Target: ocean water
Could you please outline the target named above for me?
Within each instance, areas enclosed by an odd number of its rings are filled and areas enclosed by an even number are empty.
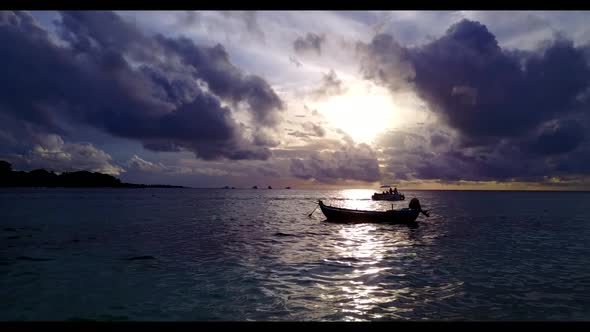
[[[371,190],[307,190],[119,189],[0,189],[0,320],[161,320],[284,321],[431,320],[590,320],[590,193],[532,192],[407,191],[405,202],[371,202]],[[423,207],[431,211],[430,219],[420,215],[418,228],[396,225],[327,223],[319,208],[308,218],[320,198],[328,204],[361,209],[382,209],[407,206],[410,197],[419,197]]]

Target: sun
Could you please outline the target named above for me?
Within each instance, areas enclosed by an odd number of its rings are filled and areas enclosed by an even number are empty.
[[[395,125],[397,111],[390,94],[384,89],[372,89],[369,91],[359,87],[349,89],[346,94],[331,97],[316,104],[318,111],[323,114],[327,121],[333,126],[342,130],[351,136],[356,142],[371,143],[378,134]]]

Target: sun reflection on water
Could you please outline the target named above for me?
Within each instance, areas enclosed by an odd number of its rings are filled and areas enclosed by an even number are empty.
[[[376,281],[384,279],[389,275],[394,275],[403,271],[392,271],[393,267],[383,266],[385,256],[395,254],[396,250],[391,244],[407,241],[402,234],[397,235],[393,232],[383,233],[379,226],[369,224],[345,225],[339,231],[340,245],[334,246],[336,257],[335,261],[354,268],[337,278],[344,281],[339,283],[336,291],[333,287],[329,294],[322,294],[321,298],[338,303],[338,310],[344,315],[343,319],[349,321],[368,319],[379,319],[383,317],[383,311],[387,310],[389,316],[395,312],[401,313],[412,309],[396,308],[390,304],[398,300],[400,294],[394,289],[383,287],[382,283]],[[399,239],[392,239],[392,237],[399,237]]]
[[[350,209],[363,210],[378,210],[382,211],[386,210],[403,208],[406,207],[407,202],[403,201],[374,201],[370,198],[375,192],[379,192],[379,190],[367,189],[347,189],[336,192],[336,197],[332,200],[328,199],[325,203],[338,207]]]
[[[421,277],[424,271],[432,274],[437,264],[432,265],[432,257],[437,258],[430,248],[436,243],[439,233],[426,233],[421,229],[410,229],[402,225],[385,225],[368,223],[354,224],[337,224],[323,223],[314,232],[314,237],[285,237],[281,246],[281,264],[292,269],[291,274],[286,274],[290,281],[281,283],[284,288],[287,283],[290,297],[287,306],[291,318],[304,317],[313,317],[317,319],[355,321],[359,320],[404,319],[412,317],[442,298],[455,296],[461,291],[462,283],[457,280],[441,283],[438,278],[425,279]],[[391,202],[375,202],[370,199],[374,189],[352,189],[332,192],[325,195],[326,204],[362,210],[391,209]],[[290,234],[298,234],[294,227]],[[431,260],[423,260],[426,254]],[[407,202],[392,202],[403,204]]]

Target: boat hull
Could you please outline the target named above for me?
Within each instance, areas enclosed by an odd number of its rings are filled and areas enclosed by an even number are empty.
[[[338,208],[325,205],[322,201],[319,201],[320,208],[322,212],[326,217],[328,221],[335,222],[364,223],[368,222],[377,223],[408,224],[415,224],[419,214],[419,211],[412,209],[404,208],[406,209],[383,211],[369,211],[346,209]]]

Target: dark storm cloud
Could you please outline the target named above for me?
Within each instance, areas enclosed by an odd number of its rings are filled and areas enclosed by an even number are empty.
[[[140,61],[148,61],[161,66],[167,71],[180,72],[184,70],[189,70],[194,78],[202,80],[207,83],[212,92],[235,103],[246,102],[257,120],[264,125],[275,125],[277,120],[273,111],[282,108],[282,102],[265,80],[257,76],[244,74],[241,70],[230,62],[229,56],[224,47],[219,44],[213,47],[200,47],[187,38],[172,39],[158,34],[153,38],[146,37],[134,26],[124,21],[113,12],[63,12],[63,26],[69,33],[74,35],[75,44],[87,44],[85,40],[96,40],[103,49],[114,51],[129,51]],[[164,64],[154,54],[164,57],[169,57],[173,59]],[[186,67],[173,66],[174,60],[180,60]],[[109,27],[104,29],[100,22],[109,22]]]
[[[111,12],[63,12],[61,21],[56,22],[62,43],[56,45],[27,12],[3,12],[0,16],[0,44],[11,46],[4,51],[0,66],[3,74],[0,78],[0,110],[4,116],[50,132],[60,132],[64,120],[85,123],[114,135],[139,140],[148,148],[160,151],[192,150],[199,158],[212,159],[223,157],[234,159],[266,159],[270,154],[269,147],[245,138],[244,129],[233,119],[231,110],[221,104],[222,99],[235,107],[245,104],[253,119],[255,126],[272,127],[278,123],[277,111],[282,108],[282,102],[265,80],[257,76],[245,74],[230,62],[228,54],[222,46],[202,47],[185,38],[172,39],[159,35],[153,37],[143,34],[138,28]],[[13,132],[15,127],[1,129]]]
[[[359,44],[361,66],[364,76],[386,86],[393,91],[412,89],[439,115],[444,123],[457,133],[459,145],[453,146],[445,136],[432,134],[419,151],[422,155],[406,161],[409,166],[404,175],[410,174],[419,179],[469,180],[486,180],[520,178],[537,178],[544,175],[558,174],[566,170],[586,173],[590,172],[590,165],[584,169],[576,162],[587,149],[588,141],[585,133],[588,127],[590,72],[586,46],[576,46],[561,35],[546,42],[535,51],[507,50],[500,47],[494,35],[478,22],[464,20],[451,26],[442,37],[418,47],[403,47],[389,35],[379,34],[367,45]]]
[[[572,120],[566,120],[564,121],[558,121],[545,125],[539,132],[530,146],[530,148],[533,152],[545,155],[561,154],[570,152],[580,145],[585,138],[585,128],[579,123]]]
[[[383,154],[385,167],[383,171],[385,177],[390,177],[397,180],[439,180],[445,182],[462,180],[467,181],[524,181],[528,182],[541,181],[547,176],[562,176],[570,174],[590,174],[589,162],[590,148],[587,144],[564,144],[564,139],[549,140],[542,144],[538,141],[547,140],[549,136],[570,135],[574,137],[571,142],[579,141],[576,136],[581,134],[577,123],[567,121],[543,129],[537,133],[518,140],[504,139],[497,141],[493,145],[465,148],[454,142],[450,136],[445,134],[428,134],[434,128],[429,128],[420,134],[398,131],[393,131],[381,136],[378,145]],[[559,129],[567,127],[572,130],[561,131]]]
[[[178,56],[185,65],[195,69],[194,77],[206,82],[210,90],[217,95],[230,101],[237,105],[242,102],[246,102],[253,116],[261,125],[270,126],[276,125],[278,121],[276,110],[283,107],[282,102],[267,82],[258,76],[250,75],[244,75],[240,69],[232,64],[224,47],[219,44],[211,48],[199,47],[187,38],[170,39],[160,35],[155,38],[174,56]]]
[[[380,177],[380,170],[375,152],[367,144],[353,144],[340,145],[337,150],[333,151],[311,152],[303,152],[308,155],[303,158],[291,158],[290,172],[296,177],[303,179],[313,179],[322,183],[335,183],[341,180],[355,180],[369,182],[379,181]]]
[[[400,46],[390,35],[379,35],[368,45],[364,46],[363,71],[367,77],[394,87],[399,87],[404,83],[409,85],[452,127],[460,131],[467,141],[477,143],[480,138],[518,136],[525,131],[532,130],[542,123],[575,111],[579,104],[576,97],[586,89],[590,82],[590,67],[582,49],[575,47],[571,41],[561,38],[555,39],[536,52],[516,52],[500,49],[494,35],[478,22],[464,20],[450,27],[442,37],[417,48],[407,48]]]
[[[516,163],[502,158],[484,159],[478,156],[468,155],[464,152],[459,150],[449,150],[439,154],[429,153],[424,154],[422,160],[418,163],[414,169],[416,178],[423,179],[433,179],[449,181],[477,181],[508,180],[516,177],[526,171],[527,177],[531,178],[539,167],[525,170],[522,162]],[[543,173],[538,173],[537,177]]]
[[[435,147],[443,145],[448,143],[450,141],[449,140],[448,136],[435,133],[430,136],[430,143],[432,147]]]
[[[296,53],[316,52],[319,55],[321,55],[322,49],[322,45],[325,41],[325,36],[312,33],[307,33],[306,37],[299,37],[294,41],[293,46]]]

